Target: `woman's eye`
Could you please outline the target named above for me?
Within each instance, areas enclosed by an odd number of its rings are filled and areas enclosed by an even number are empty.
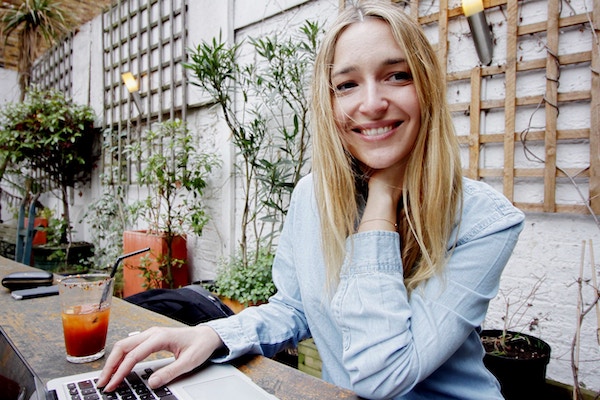
[[[340,93],[350,89],[357,86],[355,82],[345,82],[335,86],[335,91],[336,93]]]
[[[390,81],[402,82],[411,81],[412,79],[412,75],[408,72],[396,72],[391,75],[389,79],[390,79]]]

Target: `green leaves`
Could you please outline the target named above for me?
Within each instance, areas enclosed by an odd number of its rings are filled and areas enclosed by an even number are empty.
[[[188,51],[191,61],[190,63],[185,63],[184,67],[192,70],[197,79],[193,84],[202,88],[219,103],[228,104],[231,100],[229,96],[231,86],[236,80],[238,73],[238,67],[236,63],[236,54],[238,47],[237,45],[229,46],[222,40],[221,34],[218,39],[214,37],[211,42],[203,42],[194,49],[189,49]]]
[[[184,66],[192,71],[197,85],[220,107],[226,124],[231,132],[231,139],[236,149],[236,171],[243,186],[244,202],[242,206],[240,247],[238,255],[230,260],[219,271],[216,283],[219,293],[246,303],[266,300],[275,290],[271,277],[274,244],[281,228],[281,223],[287,211],[292,190],[306,169],[310,137],[307,92],[321,28],[317,24],[306,21],[295,34],[271,35],[248,39],[242,43],[231,45],[223,41],[221,36],[204,43],[189,51],[190,62]],[[238,52],[252,60],[245,64],[238,60]],[[249,246],[250,237],[255,242]]]
[[[9,153],[15,167],[21,170],[43,171],[53,183],[60,187],[72,187],[79,183],[84,183],[89,180],[94,158],[92,150],[94,135],[94,126],[95,114],[90,107],[76,104],[58,91],[44,91],[32,89],[24,102],[7,104],[0,112],[0,137],[2,151]]]
[[[310,137],[308,114],[309,102],[307,96],[311,70],[318,44],[318,39],[321,29],[318,24],[307,21],[295,33],[275,34],[254,38],[249,38],[244,42],[232,45],[223,41],[222,36],[204,42],[189,51],[190,62],[184,66],[192,71],[196,78],[194,82],[221,107],[225,121],[231,132],[231,137],[237,153],[236,172],[243,182],[244,202],[242,208],[240,245],[244,264],[249,261],[247,237],[252,236],[269,248],[278,234],[282,220],[287,210],[292,189],[306,170]],[[238,60],[239,53],[252,56],[250,62],[244,64]]]
[[[10,36],[14,34],[18,35],[18,60],[19,84],[21,92],[21,100],[23,100],[30,83],[30,71],[36,56],[39,45],[39,39],[43,38],[49,45],[56,39],[67,33],[72,23],[61,10],[59,2],[48,0],[29,0],[21,2],[20,7],[4,7],[0,14],[0,31],[6,44]]]
[[[145,219],[152,233],[166,232],[167,237],[190,232],[200,235],[208,219],[201,197],[207,185],[207,179],[212,170],[220,165],[220,161],[214,153],[199,151],[191,133],[185,124],[180,120],[170,120],[157,125],[155,129],[148,131],[144,139],[126,147],[127,158],[136,163],[140,161],[137,177],[137,182],[148,189],[147,196],[133,205],[132,212]]]
[[[250,262],[245,266],[241,256],[234,257],[225,265],[221,266],[217,273],[217,276],[214,283],[216,292],[219,294],[236,300],[243,304],[257,303],[264,302],[275,293],[276,289],[272,279],[272,266],[274,255],[267,249],[262,247],[255,253],[251,253]]]

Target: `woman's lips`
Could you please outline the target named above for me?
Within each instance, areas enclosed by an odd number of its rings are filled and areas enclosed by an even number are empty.
[[[398,127],[402,124],[402,121],[396,123],[378,127],[368,128],[353,128],[352,131],[359,134],[370,137],[377,136],[385,134],[394,129]]]

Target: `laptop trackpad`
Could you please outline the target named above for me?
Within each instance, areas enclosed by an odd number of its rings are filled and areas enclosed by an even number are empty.
[[[183,388],[192,399],[197,400],[212,400],[216,399],[223,400],[239,400],[241,394],[245,400],[262,400],[271,399],[258,390],[251,384],[241,377],[235,375],[231,375],[185,386]]]

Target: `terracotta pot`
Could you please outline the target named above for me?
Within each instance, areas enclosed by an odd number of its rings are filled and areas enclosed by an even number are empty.
[[[40,230],[36,229],[32,241],[32,245],[40,245],[48,243],[47,242],[46,230]],[[48,227],[48,218],[35,217],[34,220],[34,228],[44,228]],[[28,223],[28,218],[24,218],[24,226],[27,227]]]
[[[143,230],[137,231],[125,231],[123,234],[123,254],[149,247],[151,251],[127,258],[123,262],[123,296],[126,297],[155,287],[144,287],[146,282],[143,276],[143,271],[140,270],[142,258],[149,258],[148,263],[145,267],[153,271],[159,271],[159,266],[156,260],[167,254],[167,244],[164,235],[159,235],[149,234]],[[173,281],[171,286],[166,281],[162,281],[158,288],[176,288],[185,286],[190,283],[189,272],[189,268],[187,264],[187,249],[186,238],[182,236],[176,236],[173,241],[172,248],[172,257],[184,261],[181,266],[172,268],[172,273]]]
[[[266,303],[264,302],[259,302],[257,303],[251,302],[247,304],[244,304],[234,299],[227,297],[219,295],[216,296],[235,313],[237,314],[238,313],[247,307],[256,306]]]

